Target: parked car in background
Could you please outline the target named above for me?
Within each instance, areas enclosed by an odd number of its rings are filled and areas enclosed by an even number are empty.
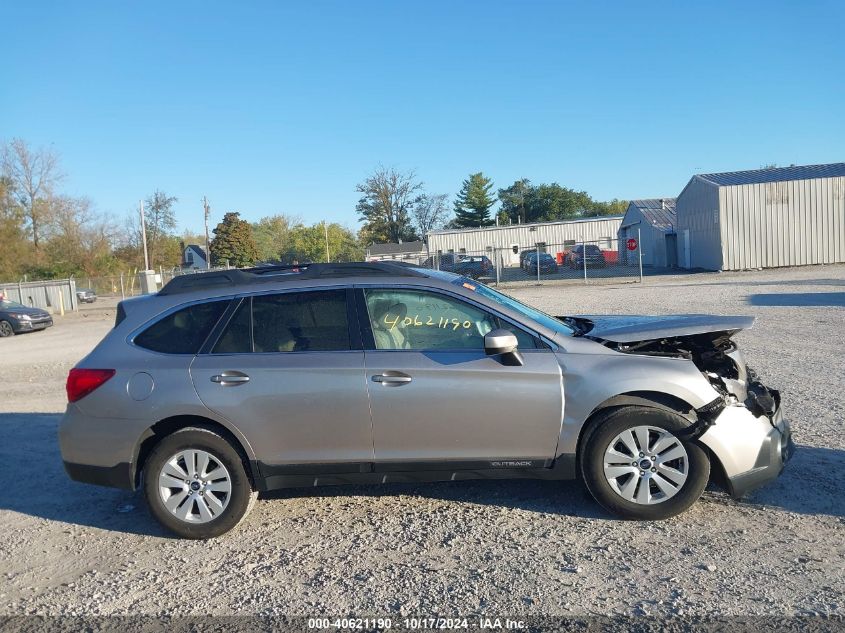
[[[553,273],[558,272],[558,266],[556,261],[551,254],[543,252],[539,252],[539,258],[537,252],[530,252],[525,260],[524,270],[529,273],[536,275],[538,272],[538,266],[540,274],[547,273]]]
[[[456,256],[451,253],[430,256],[423,262],[422,267],[434,270],[441,270],[449,272],[452,272],[455,266]]]
[[[532,255],[536,255],[536,248],[532,247],[526,247],[520,251],[519,256],[519,265],[521,269],[527,270],[526,259]]]
[[[486,256],[462,256],[455,261],[453,269],[448,271],[476,279],[483,277],[487,277],[492,274],[493,266],[491,260]]]
[[[584,267],[585,263],[584,259],[586,258],[586,267],[606,267],[606,260],[600,248],[594,244],[585,244],[587,245],[578,244],[572,248],[568,255],[569,266],[573,268]]]
[[[96,293],[93,289],[89,288],[85,288],[81,289],[77,289],[76,294],[77,298],[79,302],[88,303],[92,303],[96,301],[97,297]]]
[[[463,254],[446,253],[427,258],[422,265],[425,268],[457,273],[466,276],[476,278],[491,274],[492,268],[492,262],[487,256],[475,256]]]
[[[0,298],[0,337],[8,337],[20,333],[45,329],[53,325],[52,317],[48,312],[40,308],[28,307],[16,302]]]

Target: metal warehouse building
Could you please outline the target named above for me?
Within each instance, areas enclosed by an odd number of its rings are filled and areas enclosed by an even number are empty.
[[[711,270],[734,270],[845,262],[845,163],[828,164],[697,175],[692,178],[676,200],[678,252],[678,264],[685,268],[699,268]]]
[[[644,266],[673,267],[677,265],[676,257],[677,253],[675,227],[676,223],[675,198],[631,200],[618,230],[619,248],[620,256],[626,258],[634,253],[628,251],[625,247],[627,240],[633,238],[639,240],[642,253],[642,262]]]
[[[504,265],[518,265],[520,251],[540,245],[542,250],[553,254],[567,250],[581,241],[597,243],[602,250],[617,251],[617,233],[622,220],[622,216],[605,216],[603,217],[544,223],[535,223],[468,229],[449,229],[430,232],[428,236],[428,245],[430,253],[485,253],[499,248],[510,261],[503,261]],[[517,253],[512,252],[517,246]]]

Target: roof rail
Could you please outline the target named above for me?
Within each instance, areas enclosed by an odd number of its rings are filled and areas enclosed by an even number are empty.
[[[328,278],[360,276],[381,276],[426,277],[425,273],[412,265],[398,262],[353,262],[349,263],[317,263],[294,265],[269,265],[246,269],[231,269],[222,271],[202,272],[174,277],[159,291],[159,295],[169,295],[185,293],[203,289],[219,288],[224,286],[233,287],[250,284],[299,279]]]

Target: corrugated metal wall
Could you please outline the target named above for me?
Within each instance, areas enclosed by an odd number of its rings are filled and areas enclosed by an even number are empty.
[[[719,208],[719,187],[694,175],[676,200],[677,225],[678,265],[684,268],[700,268],[708,270],[720,270],[722,266],[722,255]]]
[[[845,178],[839,177],[720,187],[720,199],[723,253],[723,269],[730,270],[845,262]]]
[[[73,279],[0,284],[0,293],[10,300],[28,306],[42,308],[54,314],[58,313],[62,310],[67,311],[75,310],[79,307],[75,296],[76,284]]]
[[[631,206],[627,212],[618,232],[618,248],[620,252],[620,259],[627,263],[629,257],[638,257],[638,252],[628,252],[626,248],[627,239],[632,238],[637,239],[639,230],[639,240],[642,251],[642,261],[644,266],[654,266],[663,267],[667,266],[665,239],[665,233],[655,227],[645,219],[639,208]]]
[[[428,235],[430,253],[450,251],[459,252],[462,248],[469,252],[485,252],[488,247],[499,248],[509,248],[516,244],[521,250],[541,242],[551,245],[562,245],[568,241],[587,241],[608,240],[608,244],[601,247],[610,250],[617,250],[617,234],[622,218],[618,216],[613,217],[562,222],[515,225],[508,226],[433,232]]]

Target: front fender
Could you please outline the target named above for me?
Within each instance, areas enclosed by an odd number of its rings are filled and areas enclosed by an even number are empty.
[[[585,354],[559,353],[559,359],[563,369],[565,404],[558,454],[566,453],[573,454],[577,451],[578,441],[585,424],[592,414],[604,406],[612,406],[616,404],[639,404],[632,401],[627,402],[621,398],[645,398],[651,406],[662,405],[677,411],[672,405],[682,403],[689,411],[702,408],[720,396],[690,360],[685,359],[628,355],[620,353],[602,354]]]

